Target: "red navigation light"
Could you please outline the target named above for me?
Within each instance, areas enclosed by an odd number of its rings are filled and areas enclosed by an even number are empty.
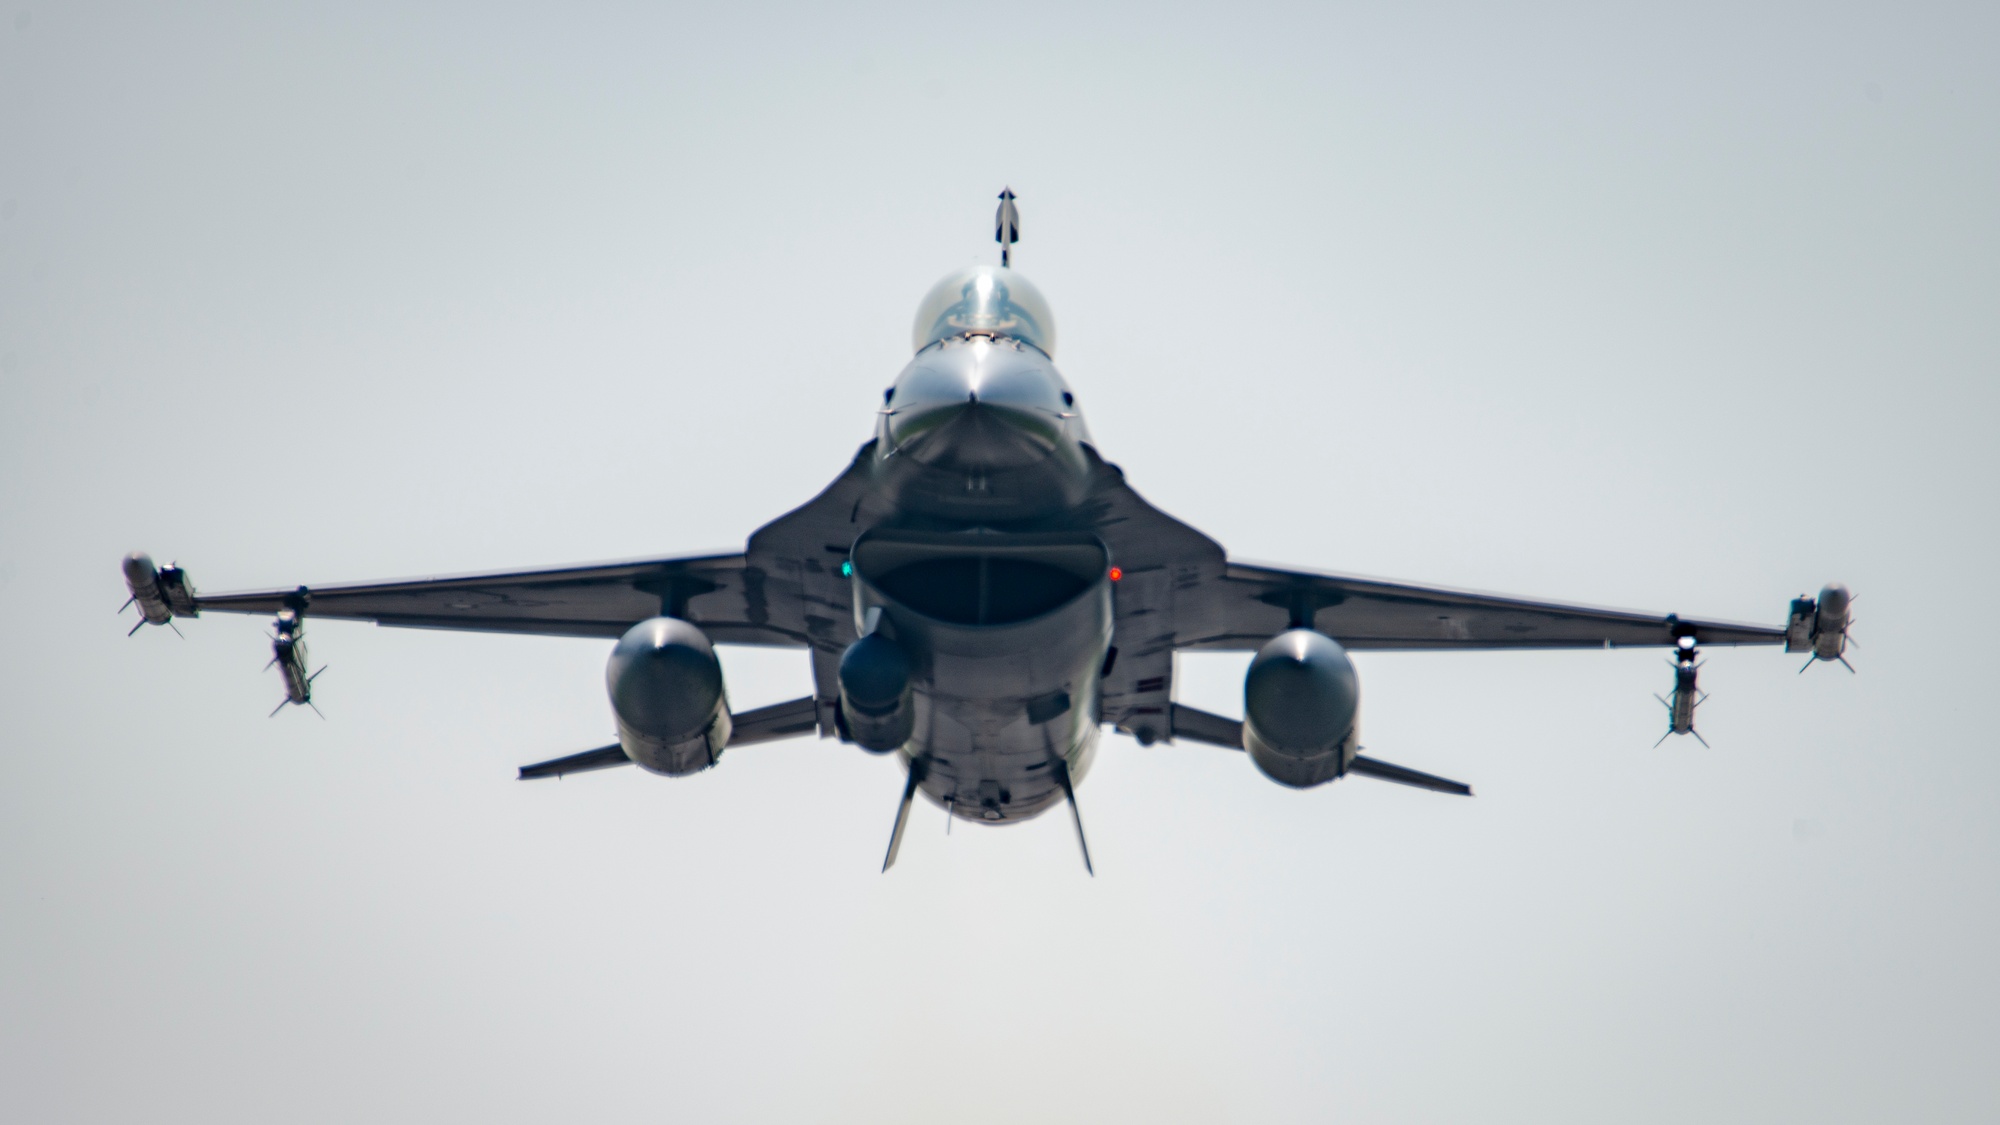
[[[1110,581],[1115,582],[1121,580],[1123,573],[1121,568],[1114,566],[1109,569],[1108,576]]]

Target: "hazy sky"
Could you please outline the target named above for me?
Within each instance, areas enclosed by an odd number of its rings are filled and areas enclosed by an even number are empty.
[[[1016,1122],[1988,1122],[2000,1117],[2000,768],[1990,712],[2000,405],[2000,8],[1991,4],[1170,6],[342,5],[15,6],[0,17],[0,1119],[28,1122]],[[1362,655],[1364,743],[1379,757],[1475,783],[1470,801],[1354,779],[1300,794],[1269,783],[1238,754],[1109,738],[1079,795],[1100,875],[1085,877],[1065,818],[981,831],[920,804],[894,873],[876,874],[902,779],[896,764],[829,741],[746,747],[690,780],[621,771],[522,785],[513,767],[608,742],[602,642],[310,625],[325,721],[277,702],[262,619],[215,617],[125,638],[118,555],[140,547],[215,590],[727,549],[822,487],[868,436],[880,391],[907,359],[910,314],[938,275],[994,256],[990,211],[1003,183],[1021,196],[1020,265],[1053,302],[1068,376],[1103,451],[1147,497],[1247,558],[1597,603],[1778,623],[1789,597],[1839,579],[1857,591],[1858,677],[1763,649],[1711,654],[1702,732],[1653,749],[1671,676],[1660,653]],[[724,659],[739,708],[802,694],[803,656],[733,650]],[[1242,659],[1184,661],[1181,699],[1239,714]]]

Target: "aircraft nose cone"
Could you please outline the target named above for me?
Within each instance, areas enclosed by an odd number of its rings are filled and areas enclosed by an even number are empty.
[[[911,418],[905,427],[891,427],[901,454],[925,465],[946,469],[997,470],[1025,467],[1047,459],[1054,450],[1061,431],[1047,416],[968,398],[965,402],[931,408]]]
[[[900,456],[942,469],[986,471],[1025,467],[1050,458],[1064,440],[1064,404],[1061,380],[1045,357],[1010,344],[975,340],[950,344],[918,358],[899,381],[888,402],[887,434]]]

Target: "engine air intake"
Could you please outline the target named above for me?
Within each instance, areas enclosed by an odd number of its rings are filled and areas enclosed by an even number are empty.
[[[989,626],[1014,624],[1046,615],[1070,603],[1104,578],[1108,561],[1106,549],[1093,537],[1079,538],[1073,535],[1009,534],[980,530],[966,533],[870,533],[854,545],[854,562],[862,577],[888,598],[928,618],[960,626]]]

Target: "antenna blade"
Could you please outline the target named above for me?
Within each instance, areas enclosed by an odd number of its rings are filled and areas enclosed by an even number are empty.
[[[1094,878],[1094,868],[1091,861],[1084,830],[1080,817],[1080,812],[1074,795],[1073,784],[1067,760],[1059,758],[1055,764],[1055,774],[1060,784],[1072,818],[1083,860],[1087,873]]]
[[[919,760],[913,760],[910,765],[905,787],[902,795],[882,869],[885,874],[893,865],[897,858],[917,788],[923,776],[923,769]]]

